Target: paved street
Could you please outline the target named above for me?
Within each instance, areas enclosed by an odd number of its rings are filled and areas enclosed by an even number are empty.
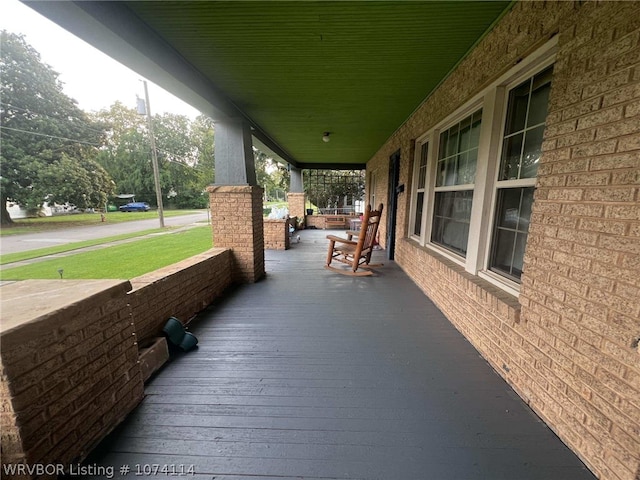
[[[18,235],[12,235],[0,238],[0,254],[14,253],[82,241],[102,238],[152,229],[159,228],[159,219],[151,219],[118,223],[97,223],[91,226],[75,227],[48,232]],[[165,226],[182,226],[207,221],[207,212],[203,211],[199,213],[165,218]],[[130,216],[136,213],[129,213]]]

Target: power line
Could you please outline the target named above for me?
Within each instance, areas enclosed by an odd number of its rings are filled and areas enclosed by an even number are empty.
[[[100,147],[100,144],[91,143],[79,140],[70,139],[70,138],[35,132],[14,128],[4,126],[0,126],[0,129],[13,131],[31,134],[33,135],[56,139],[69,141],[71,142],[89,145],[97,147]]]
[[[4,105],[16,110],[20,110],[27,113],[61,120],[68,120],[68,117],[63,116],[59,115],[53,115],[45,113],[35,111],[16,106],[12,104],[0,101],[0,105]],[[101,134],[105,133],[103,131],[92,128],[85,123],[82,125],[85,129]]]

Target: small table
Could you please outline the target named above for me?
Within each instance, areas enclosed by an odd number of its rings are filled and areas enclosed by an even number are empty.
[[[350,230],[355,232],[360,231],[362,223],[362,220],[360,219],[350,219]]]

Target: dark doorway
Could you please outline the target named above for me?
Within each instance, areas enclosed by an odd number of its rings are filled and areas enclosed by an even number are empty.
[[[400,156],[400,149],[390,157],[389,165],[388,188],[387,215],[387,229],[386,242],[387,258],[392,261],[394,257],[396,234],[397,202],[399,190]]]

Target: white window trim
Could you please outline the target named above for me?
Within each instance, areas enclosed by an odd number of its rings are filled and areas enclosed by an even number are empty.
[[[435,196],[437,192],[452,191],[474,190],[474,201],[476,195],[475,191],[478,179],[478,165],[481,161],[479,148],[476,166],[476,183],[472,184],[445,186],[435,187],[435,181],[437,172],[440,143],[440,134],[457,124],[463,119],[482,109],[482,117],[480,137],[480,143],[482,139],[482,132],[484,128],[484,104],[482,95],[477,95],[474,99],[461,107],[436,126],[431,135],[432,143],[428,157],[427,172],[427,189],[429,194],[424,197],[429,199],[424,235],[424,245],[465,268],[469,254],[469,241],[467,245],[466,258],[431,241],[434,214]],[[471,224],[468,238],[471,238]],[[473,219],[473,207],[470,221]]]
[[[408,237],[425,247],[434,251],[460,265],[469,273],[484,279],[496,286],[515,296],[519,295],[520,285],[513,281],[488,269],[498,186],[498,179],[504,121],[508,104],[508,94],[511,89],[555,62],[558,40],[555,36],[542,46],[499,77],[495,81],[418,138],[416,144],[414,163],[415,167]],[[460,256],[431,242],[436,187],[435,183],[440,133],[481,108],[483,109],[476,171],[475,184],[465,186],[474,190],[466,257]],[[419,166],[421,148],[423,143],[429,143],[427,162],[427,175],[424,199],[422,225],[420,237],[413,235],[415,223],[415,204],[417,196],[417,170]],[[533,179],[500,181],[500,188],[530,186]],[[436,191],[464,190],[464,184],[455,186],[438,187]]]
[[[501,92],[502,107],[496,110],[499,114],[501,125],[497,132],[497,138],[495,142],[496,152],[493,175],[488,178],[492,179],[489,191],[491,195],[490,200],[487,204],[490,208],[487,219],[487,229],[483,236],[485,245],[479,268],[476,274],[495,285],[504,289],[517,296],[520,290],[520,284],[504,276],[490,270],[491,244],[495,219],[495,213],[498,194],[498,190],[505,188],[535,187],[538,177],[499,181],[500,168],[500,161],[502,153],[506,117],[507,113],[509,92],[524,81],[554,64],[555,60],[555,49],[544,56],[524,71],[520,71],[518,75],[514,75],[505,85],[498,87]]]
[[[429,181],[429,174],[428,174],[430,149],[432,144],[429,136],[423,136],[415,141],[414,155],[413,174],[411,193],[411,199],[409,213],[409,237],[420,244],[424,243],[425,223],[424,209],[420,220],[421,224],[420,235],[415,235],[415,220],[417,200],[419,192],[418,184],[419,180],[422,155],[422,149],[423,145],[427,144],[427,157],[425,186],[422,190],[423,196],[423,210],[426,203],[425,199],[428,193]]]
[[[377,169],[373,169],[369,174],[369,180],[370,188],[368,193],[368,197],[369,203],[374,210],[377,206],[375,203],[376,199],[377,177]]]

